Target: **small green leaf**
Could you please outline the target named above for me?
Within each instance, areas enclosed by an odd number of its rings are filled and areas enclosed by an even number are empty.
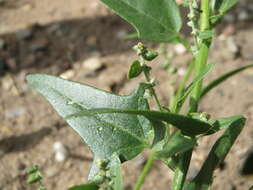
[[[158,56],[158,52],[151,50],[147,50],[147,51],[144,55],[143,53],[143,58],[147,61],[151,61],[157,57]]]
[[[152,121],[153,120],[163,121],[168,123],[172,125],[181,130],[184,135],[193,136],[206,133],[206,132],[210,130],[213,126],[207,122],[206,122],[189,117],[183,115],[165,112],[156,111],[144,110],[134,110],[114,109],[101,108],[97,109],[94,109],[86,110],[74,113],[69,115],[64,119],[69,120],[76,118],[89,117],[96,115],[102,115],[110,113],[116,113],[126,115],[130,114],[131,115],[139,115],[143,116]]]
[[[184,186],[183,190],[206,190],[210,189],[211,183],[212,185],[213,174],[215,170],[221,162],[223,162],[225,158],[241,131],[242,130],[245,123],[245,119],[244,117],[240,117],[236,120],[234,120],[226,130],[222,136],[218,139],[214,145],[197,176],[188,184]]]
[[[140,153],[144,148],[148,146],[148,133],[151,129],[151,125],[148,120],[141,116],[125,114],[114,114],[94,115],[86,117],[72,118],[67,120],[68,124],[74,129],[89,146],[94,155],[94,160],[100,159],[104,158],[110,160],[112,155],[116,154],[123,160],[127,160],[131,159]],[[44,96],[52,105],[60,115],[64,118],[72,114],[79,113],[92,109],[103,107],[117,109],[148,109],[148,105],[146,99],[143,98],[145,90],[142,84],[135,92],[128,96],[119,96],[95,88],[90,86],[66,80],[52,76],[36,74],[37,75],[28,75],[27,79],[29,84]],[[99,171],[94,162],[88,178],[91,179]]]
[[[240,72],[244,71],[246,69],[253,67],[253,64],[249,64],[231,71],[221,76],[214,80],[205,87],[203,89],[201,93],[201,98],[202,98],[211,90],[215,87],[222,83],[223,82],[227,79],[231,77]]]
[[[142,67],[140,62],[137,60],[135,61],[134,61],[130,67],[128,74],[128,78],[131,79],[137,77],[142,73],[143,69],[143,67]]]
[[[29,184],[33,184],[39,182],[42,178],[43,177],[41,173],[38,171],[28,176],[27,183]]]
[[[27,169],[27,174],[32,174],[38,171],[39,168],[38,165],[36,165],[32,166],[32,167]]]
[[[97,190],[100,188],[96,185],[88,184],[82,184],[84,185],[80,185],[69,188],[68,190]]]
[[[179,9],[175,1],[176,0],[100,0],[104,3],[120,16],[134,26],[137,31],[138,35],[140,39],[158,42],[169,42],[173,41],[177,39],[179,35],[179,30],[181,29],[182,23],[180,14]]]
[[[164,146],[162,151],[160,151],[156,152],[156,156],[160,158],[168,158],[175,155],[176,154],[182,153],[189,150],[193,148],[197,145],[196,140],[187,136],[182,135],[180,131],[176,131],[178,132],[173,133],[168,140],[168,141]]]

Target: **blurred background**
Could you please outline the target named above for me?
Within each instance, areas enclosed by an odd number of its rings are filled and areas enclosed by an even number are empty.
[[[56,75],[68,79],[86,83],[115,93],[126,94],[131,92],[143,78],[129,81],[126,76],[129,66],[137,57],[131,47],[139,41],[133,39],[127,40],[123,39],[126,34],[134,31],[131,26],[110,11],[98,0],[39,0],[0,0],[0,190],[14,190],[35,189],[35,186],[25,184],[26,175],[25,169],[37,163],[44,175],[43,182],[48,190],[62,190],[74,185],[85,183],[92,159],[92,155],[87,146],[83,144],[78,136],[54,111],[46,101],[26,84],[25,76],[30,73],[44,73]],[[201,103],[201,110],[210,113],[213,118],[242,114],[247,117],[247,123],[245,128],[225,161],[216,172],[213,186],[213,190],[247,190],[253,183],[253,87],[253,70],[249,69],[230,79],[211,92]],[[208,75],[207,82],[228,71],[244,65],[253,63],[253,0],[240,0],[239,4],[226,16],[222,24],[218,27],[211,51],[209,62],[215,64],[213,71]],[[161,56],[152,64],[152,74],[158,81],[157,89],[160,99],[164,104],[168,104],[170,91],[177,85],[178,78],[185,74],[185,64],[192,58],[181,45],[167,45],[162,47],[169,54],[169,60]],[[160,162],[156,162],[143,187],[144,190],[167,190],[171,180],[171,173]],[[147,153],[145,152],[133,160],[123,164],[126,190],[131,190],[146,160]],[[189,180],[196,174],[215,139],[217,135],[203,139],[193,156],[192,165],[188,176]],[[149,46],[157,50],[161,49],[160,45],[144,42]],[[57,156],[61,151],[62,157]]]

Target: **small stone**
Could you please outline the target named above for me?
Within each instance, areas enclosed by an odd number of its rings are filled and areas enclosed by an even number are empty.
[[[35,52],[42,51],[46,51],[48,47],[49,43],[49,41],[47,40],[39,40],[35,41],[31,44],[30,49],[31,51]]]
[[[116,35],[117,38],[122,39],[127,35],[127,31],[125,30],[121,30],[117,32]]]
[[[184,76],[186,72],[187,71],[183,68],[179,68],[177,72],[179,76]]]
[[[74,70],[70,69],[72,70],[68,70],[61,74],[60,77],[64,79],[71,79],[75,74]]]
[[[9,75],[6,75],[3,79],[2,77],[1,83],[3,90],[6,91],[10,90],[14,84],[13,85],[13,81]]]
[[[24,5],[20,8],[24,11],[29,11],[33,8],[32,4],[28,3]]]
[[[238,15],[238,20],[241,21],[245,21],[249,19],[250,17],[249,11],[245,9],[241,9]]]
[[[28,28],[24,29],[22,29],[17,31],[16,34],[16,38],[19,40],[28,40],[32,38],[32,30]]]
[[[97,57],[92,57],[85,60],[84,61],[82,64],[84,68],[92,71],[96,71],[100,69],[103,65],[103,64],[100,58],[96,56]]]
[[[239,47],[237,45],[235,41],[235,38],[232,36],[228,36],[230,37],[227,37],[226,43],[228,50],[232,53],[237,54],[239,51]]]
[[[51,167],[49,168],[44,172],[45,176],[49,178],[52,177],[56,176],[60,171],[60,168],[55,167]]]
[[[55,154],[55,161],[60,162],[62,162],[66,160],[68,156],[69,155],[68,150],[66,146],[60,142],[55,142],[53,146],[53,147]]]
[[[181,55],[185,53],[186,53],[186,48],[181,44],[176,44],[174,47],[174,51],[177,55]]]

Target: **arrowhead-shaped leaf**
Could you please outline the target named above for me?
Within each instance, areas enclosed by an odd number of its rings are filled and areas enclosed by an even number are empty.
[[[180,13],[177,5],[175,0],[100,0],[104,3],[120,16],[134,26],[137,31],[139,38],[146,40],[160,42],[169,42],[174,40],[178,37],[179,33],[178,33],[181,28],[182,24]]]
[[[109,113],[111,114],[96,115],[92,115],[68,119],[67,122],[81,137],[89,146],[94,155],[94,159],[105,158],[110,160],[110,157],[114,154],[118,155],[120,159],[127,160],[131,159],[141,152],[147,145],[147,134],[150,130],[150,124],[148,120],[141,116],[125,114]],[[143,97],[144,91],[144,87],[141,85],[135,92],[128,96],[119,96],[95,88],[90,86],[66,80],[52,76],[36,74],[34,75],[28,75],[27,79],[28,83],[45,97],[52,105],[59,114],[64,118],[72,114],[84,112],[89,109],[99,108],[101,107],[119,109],[148,109],[147,101]],[[93,164],[89,177],[90,180],[98,171],[97,170],[96,164]]]

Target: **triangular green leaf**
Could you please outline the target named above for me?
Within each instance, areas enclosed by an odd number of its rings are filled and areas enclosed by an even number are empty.
[[[73,114],[68,115],[65,119],[67,120],[70,119],[86,117],[97,115],[102,115],[110,113],[119,113],[123,114],[141,115],[152,121],[153,120],[163,121],[168,123],[172,125],[181,130],[181,131],[184,135],[193,136],[206,133],[208,131],[212,128],[212,125],[207,122],[189,117],[183,115],[165,112],[156,111],[144,110],[130,110],[118,109],[98,108],[100,109],[95,109],[85,110],[81,112],[77,112]]]
[[[221,162],[223,162],[225,158],[241,131],[242,130],[245,123],[245,118],[243,117],[238,117],[238,119],[234,120],[226,130],[222,136],[217,140],[204,163],[200,171],[196,177],[188,184],[184,186],[183,190],[208,190],[212,184],[213,174],[215,170]]]
[[[113,154],[117,154],[122,160],[127,160],[131,159],[141,152],[147,145],[147,134],[150,130],[150,124],[148,120],[141,116],[125,114],[125,115],[113,113],[114,114],[95,115],[86,117],[72,118],[67,120],[68,124],[74,129],[89,146],[94,155],[94,159],[106,158],[110,160],[110,158]],[[27,79],[28,83],[45,97],[52,105],[60,115],[64,118],[70,115],[92,109],[102,107],[118,109],[148,109],[147,101],[143,98],[144,92],[144,87],[141,85],[135,92],[128,96],[119,96],[95,88],[90,86],[66,80],[52,76],[36,74],[37,75],[28,75]],[[89,175],[89,179],[95,175],[98,171],[95,163],[93,165]]]
[[[173,41],[178,37],[179,33],[178,33],[181,28],[182,24],[180,13],[177,5],[175,0],[100,0],[104,3],[120,16],[134,26],[138,33],[139,38],[146,40],[160,42],[169,42]]]

